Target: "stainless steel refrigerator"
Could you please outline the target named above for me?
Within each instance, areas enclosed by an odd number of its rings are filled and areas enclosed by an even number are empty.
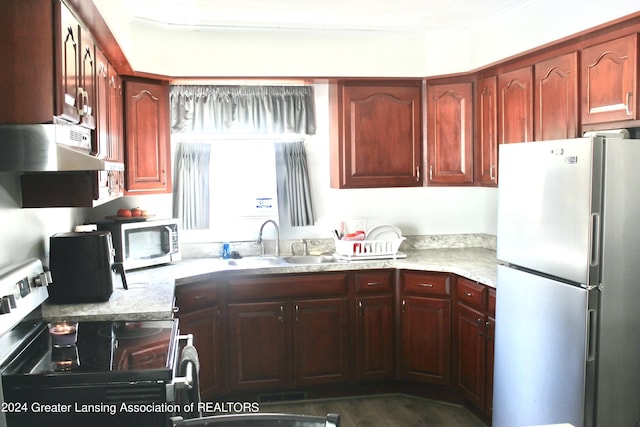
[[[567,423],[577,426],[640,426],[640,140],[589,137],[567,140],[506,144],[499,147],[498,256],[493,417],[493,427],[512,427]]]

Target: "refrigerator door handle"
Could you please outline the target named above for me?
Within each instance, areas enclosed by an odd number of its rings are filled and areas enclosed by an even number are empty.
[[[587,340],[588,338],[587,347],[587,361],[594,361],[596,356],[597,336],[597,311],[592,309],[588,310]]]
[[[600,245],[600,217],[599,213],[591,213],[591,247],[590,266],[594,267],[599,264]]]

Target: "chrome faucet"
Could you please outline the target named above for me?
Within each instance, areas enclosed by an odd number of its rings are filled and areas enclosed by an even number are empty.
[[[279,241],[279,226],[275,221],[271,220],[266,220],[261,226],[259,232],[257,242],[261,247],[261,255],[265,255],[264,245],[262,237],[264,227],[269,223],[273,224],[275,228],[276,232],[275,249],[275,256],[280,256]]]

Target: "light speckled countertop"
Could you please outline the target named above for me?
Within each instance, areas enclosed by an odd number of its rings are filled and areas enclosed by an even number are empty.
[[[88,304],[67,304],[59,305],[46,302],[43,306],[43,317],[47,320],[73,319],[81,321],[92,320],[142,320],[169,319],[173,317],[174,295],[174,286],[202,280],[212,280],[223,275],[302,273],[387,268],[450,272],[495,288],[496,278],[496,254],[494,250],[482,248],[442,248],[438,249],[412,250],[405,259],[367,260],[313,264],[255,266],[247,258],[237,266],[230,265],[229,261],[215,258],[191,258],[165,266],[128,272],[127,277],[130,290],[123,290],[119,283],[114,286],[114,291],[108,302]]]

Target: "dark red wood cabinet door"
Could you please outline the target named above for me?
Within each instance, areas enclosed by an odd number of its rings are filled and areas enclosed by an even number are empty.
[[[498,110],[499,112],[498,123],[499,130],[498,135],[498,144],[533,141],[533,76],[532,67],[528,66],[522,68],[507,72],[502,73],[498,75]]]
[[[638,36],[636,33],[607,42],[582,49],[581,69],[582,124],[588,124],[615,121],[634,120],[638,118],[637,110],[638,100],[637,84],[638,74],[637,64],[638,58]]]
[[[473,182],[473,84],[469,82],[457,83],[428,86],[427,91],[427,120],[428,180],[429,184],[467,184]]]
[[[536,141],[574,138],[578,136],[578,68],[577,51],[538,63],[534,67],[535,82],[534,87],[534,118],[535,122],[534,137]]]

